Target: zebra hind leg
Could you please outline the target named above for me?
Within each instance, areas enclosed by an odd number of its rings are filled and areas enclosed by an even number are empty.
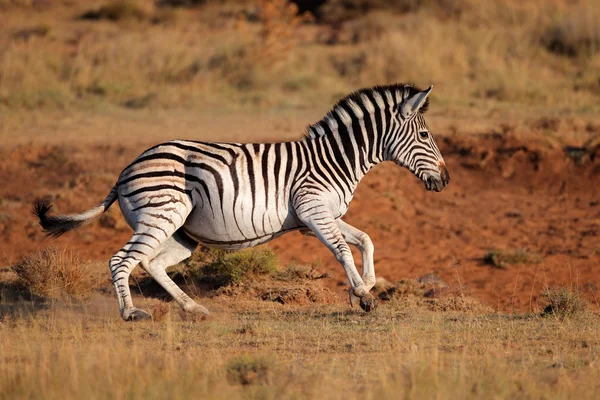
[[[110,259],[109,264],[121,316],[126,321],[135,321],[151,318],[150,314],[143,310],[134,307],[129,286],[129,277],[133,269],[143,260],[148,256],[144,251],[153,250],[150,244],[146,244],[141,238],[154,238],[154,235],[146,232],[136,232],[130,241]]]
[[[191,256],[197,245],[198,244],[180,230],[167,240],[161,248],[160,252],[151,261],[142,261],[142,266],[174,299],[186,313],[209,315],[209,311],[204,307],[198,304],[177,286],[177,285],[166,273],[167,268],[180,262]]]
[[[138,224],[134,229],[134,233],[130,241],[118,252],[110,260],[109,265],[118,302],[122,318],[127,321],[146,319],[151,317],[149,313],[143,310],[134,307],[129,286],[129,277],[132,271],[138,264],[142,264],[147,270],[151,270],[149,265],[151,260],[161,253],[165,244],[169,243],[178,226],[174,224],[164,228],[147,222],[143,222]],[[190,251],[185,258],[189,257]]]

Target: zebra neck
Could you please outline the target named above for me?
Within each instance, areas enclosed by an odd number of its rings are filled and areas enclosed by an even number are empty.
[[[353,136],[341,135],[337,132],[332,133],[315,139],[304,142],[314,158],[314,164],[322,168],[338,182],[343,185],[346,189],[353,193],[360,181],[369,170],[380,162],[379,153],[360,132]]]

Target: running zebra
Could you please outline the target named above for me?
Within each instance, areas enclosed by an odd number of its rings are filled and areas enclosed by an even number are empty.
[[[147,150],[121,172],[119,179],[103,203],[81,214],[49,216],[50,204],[37,203],[34,211],[45,231],[53,238],[98,218],[117,200],[127,222],[134,230],[133,236],[110,260],[109,264],[122,318],[127,321],[149,318],[150,314],[133,306],[128,281],[131,271],[139,264],[169,293],[186,312],[208,314],[208,310],[184,293],[166,273],[165,269],[188,258],[199,244],[222,249],[241,249],[267,242],[285,233],[298,230],[303,234],[315,236],[328,247],[343,267],[351,286],[349,292],[351,305],[358,303],[366,312],[375,308],[375,299],[369,292],[375,282],[373,244],[368,235],[342,220],[359,182],[372,167],[383,161],[392,161],[409,169],[430,190],[441,191],[449,182],[448,171],[423,116],[428,107],[428,96],[432,88],[423,91],[411,85],[397,84],[360,90],[340,100],[323,119],[308,127],[302,141],[257,144],[211,143],[177,140],[160,144]],[[349,245],[356,246],[362,253],[362,278],[356,269]]]

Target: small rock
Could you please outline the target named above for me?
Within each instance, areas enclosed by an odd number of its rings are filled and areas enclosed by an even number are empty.
[[[426,291],[424,297],[432,298],[433,297],[438,297],[444,289],[448,288],[448,284],[444,281],[438,276],[432,273],[430,273],[416,279],[420,283],[425,287]]]
[[[434,286],[440,288],[444,288],[448,287],[447,283],[444,281],[438,276],[432,273],[430,273],[425,275],[418,278],[417,279],[418,282],[423,284],[425,285]]]
[[[390,282],[382,277],[377,277],[373,289],[378,292],[381,291],[385,291],[390,289],[391,288],[396,287]]]

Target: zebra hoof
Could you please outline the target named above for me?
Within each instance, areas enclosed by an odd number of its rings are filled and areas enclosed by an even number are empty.
[[[349,297],[350,307],[352,308],[354,308],[359,305],[360,299],[361,298],[355,295],[354,294],[352,289],[350,289],[349,292]]]
[[[208,316],[210,315],[210,312],[204,307],[198,304],[195,303],[193,304],[185,307],[184,310],[186,313],[193,314]]]
[[[150,319],[152,318],[150,314],[147,312],[143,310],[135,308],[132,309],[124,311],[122,316],[125,321],[139,321],[143,320]]]
[[[360,298],[360,305],[362,309],[366,312],[370,312],[376,308],[376,301],[374,297],[369,294]]]

